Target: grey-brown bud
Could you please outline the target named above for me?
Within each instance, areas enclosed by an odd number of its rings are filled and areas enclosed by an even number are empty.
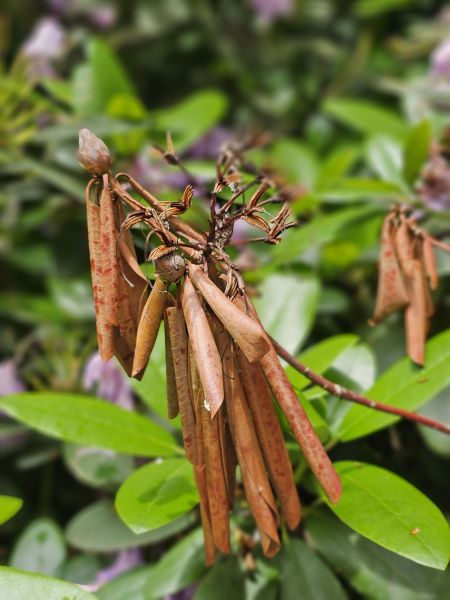
[[[153,260],[155,271],[163,281],[170,283],[176,282],[185,274],[186,266],[184,259],[179,255],[172,251]]]
[[[111,153],[105,143],[88,129],[85,128],[80,130],[79,135],[79,148],[77,155],[80,163],[85,170],[91,174],[96,175],[102,175],[109,171],[112,163]]]

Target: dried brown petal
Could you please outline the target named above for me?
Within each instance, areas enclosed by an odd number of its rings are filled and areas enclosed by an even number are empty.
[[[410,295],[411,301],[405,312],[405,325],[407,341],[407,351],[412,361],[419,365],[424,365],[425,359],[425,345],[427,330],[427,311],[426,284],[422,265],[420,261],[416,259],[412,261],[411,277],[408,281],[408,291]]]
[[[165,350],[166,366],[166,385],[168,409],[168,418],[171,419],[175,418],[179,412],[179,407],[174,364],[173,359],[173,354],[169,329],[168,311],[175,310],[177,309],[173,307],[170,307],[165,310],[164,315]]]

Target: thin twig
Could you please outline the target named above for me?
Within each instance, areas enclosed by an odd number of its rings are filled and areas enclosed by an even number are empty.
[[[438,431],[445,434],[450,435],[450,425],[442,422],[437,421],[426,416],[415,413],[396,407],[384,404],[370,399],[354,391],[345,388],[332,382],[324,377],[314,372],[305,365],[300,362],[275,340],[271,338],[273,344],[278,355],[296,370],[305,376],[309,380],[323,389],[336,396],[349,401],[354,402],[375,410],[395,415],[409,421],[415,422]]]

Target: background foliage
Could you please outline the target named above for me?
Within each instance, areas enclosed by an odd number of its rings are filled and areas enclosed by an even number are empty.
[[[0,395],[0,524],[1,591],[10,598],[98,598],[106,600],[176,598],[299,598],[352,598],[421,600],[448,597],[449,532],[443,515],[450,513],[449,438],[326,395],[289,369],[294,385],[305,392],[305,406],[343,477],[344,497],[332,513],[313,487],[299,450],[286,435],[305,506],[303,525],[274,561],[246,555],[238,531],[254,532],[245,505],[234,514],[235,543],[238,554],[205,572],[192,474],[182,454],[178,422],[166,421],[163,346],[158,343],[143,382],[128,383],[114,365],[100,366],[97,356],[88,265],[84,202],[85,178],[75,158],[78,128],[89,127],[112,147],[118,169],[124,167],[162,197],[171,197],[182,183],[179,173],[159,162],[150,143],[162,143],[169,128],[177,149],[199,178],[211,174],[214,152],[225,138],[257,127],[272,134],[267,151],[254,153],[254,161],[271,161],[299,191],[293,208],[303,226],[288,232],[279,247],[247,252],[240,258],[252,267],[246,278],[259,289],[258,309],[269,332],[313,369],[374,399],[450,421],[447,387],[450,383],[449,258],[439,255],[440,277],[425,369],[417,370],[405,357],[401,318],[395,316],[373,330],[367,323],[374,306],[379,229],[384,213],[393,202],[411,202],[428,231],[446,238],[450,216],[450,187],[445,178],[439,190],[419,191],[418,182],[432,142],[447,126],[450,96],[450,7],[444,2],[421,0],[277,0],[33,1],[4,0],[0,5],[1,49],[0,186]],[[204,224],[205,209],[198,200],[190,218]]]

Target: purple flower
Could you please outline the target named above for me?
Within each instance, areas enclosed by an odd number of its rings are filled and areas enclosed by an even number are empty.
[[[25,43],[23,47],[23,51],[26,56],[35,59],[54,59],[59,57],[63,50],[65,39],[65,32],[57,20],[50,17],[44,17],[38,21],[30,36]]]
[[[114,359],[104,362],[96,351],[90,358],[85,365],[83,377],[83,386],[86,391],[95,391],[96,395],[122,407],[128,410],[132,410],[134,405],[132,389],[128,379],[122,371]]]
[[[215,158],[223,145],[232,137],[230,131],[224,127],[219,126],[215,127],[205,134],[189,149],[188,154],[190,158],[197,159],[211,159]]]
[[[293,0],[249,0],[250,4],[256,13],[265,21],[272,21],[280,17],[288,16],[292,11],[294,7]]]
[[[431,67],[430,72],[433,77],[443,79],[450,80],[450,40],[446,39],[438,45],[433,52],[431,56]]]
[[[98,572],[95,580],[93,583],[79,586],[87,591],[94,592],[98,590],[103,585],[122,574],[141,565],[143,562],[141,552],[137,549],[128,549],[118,553],[112,564]]]
[[[16,365],[13,359],[0,362],[0,397],[3,396],[24,391],[25,387],[18,375]]]

